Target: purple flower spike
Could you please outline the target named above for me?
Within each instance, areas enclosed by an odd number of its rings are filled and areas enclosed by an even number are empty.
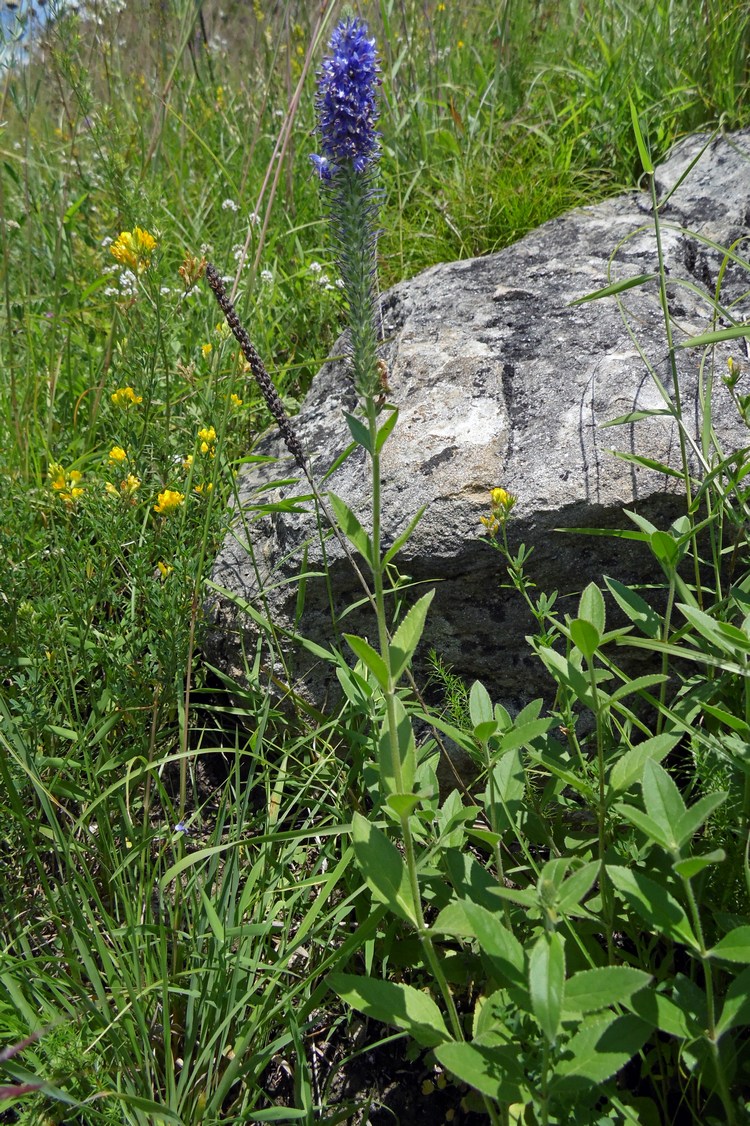
[[[349,163],[357,173],[363,173],[379,156],[379,134],[375,128],[378,117],[376,90],[380,82],[375,40],[367,38],[367,25],[356,19],[341,21],[333,32],[329,45],[329,54],[324,57],[320,74],[316,104],[323,155],[310,157],[322,181],[331,180],[340,166]]]

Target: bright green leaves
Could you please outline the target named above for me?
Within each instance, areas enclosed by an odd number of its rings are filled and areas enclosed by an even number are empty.
[[[667,772],[652,758],[648,758],[644,765],[642,780],[642,790],[645,808],[645,813],[636,807],[623,803],[618,806],[618,811],[652,840],[674,855],[676,860],[682,860],[680,852],[715,809],[726,799],[726,792],[707,793],[688,809],[676,785]]]
[[[394,688],[409,666],[422,635],[427,613],[435,591],[430,591],[419,599],[410,609],[400,624],[388,646],[389,668],[382,656],[366,640],[355,635],[345,634],[345,639],[356,655],[373,675],[383,691],[388,691]]]
[[[565,982],[565,955],[563,938],[556,932],[544,932],[539,936],[531,950],[529,957],[529,988],[532,1010],[545,1036],[550,1042],[554,1042],[559,1028],[562,1011]]]
[[[343,499],[329,491],[328,498],[339,528],[344,535],[372,569],[373,565],[373,548],[371,538],[364,528],[356,515]]]
[[[352,842],[357,863],[368,887],[376,900],[388,906],[398,916],[416,926],[418,916],[406,866],[400,852],[389,840],[383,831],[356,812],[352,820]]]
[[[450,1039],[443,1017],[436,1003],[427,993],[408,985],[341,973],[334,973],[327,978],[332,989],[348,1004],[372,1019],[395,1026],[408,1033],[424,1048],[432,1048],[444,1043]]]
[[[605,610],[604,599],[598,586],[591,582],[583,591],[579,604],[579,616],[571,622],[569,627],[571,639],[584,656],[587,661],[591,661],[603,638],[605,626]]]
[[[395,740],[388,715],[384,717],[378,741],[378,755],[381,791],[381,795],[399,815],[402,810],[395,807],[390,799],[396,794],[412,796],[417,766],[415,743],[411,721],[400,699],[396,696],[393,702],[393,719],[395,723]]]

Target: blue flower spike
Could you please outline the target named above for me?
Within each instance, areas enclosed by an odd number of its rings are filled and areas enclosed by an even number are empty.
[[[375,40],[368,38],[366,24],[355,18],[340,22],[331,36],[328,53],[324,58],[319,76],[316,105],[322,154],[310,157],[321,180],[330,181],[341,167],[351,166],[356,173],[364,173],[379,157],[379,134],[375,128],[379,114],[376,90],[381,83]]]

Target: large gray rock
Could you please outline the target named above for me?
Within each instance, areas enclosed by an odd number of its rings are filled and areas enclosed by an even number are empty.
[[[458,674],[483,680],[495,698],[514,706],[540,692],[550,693],[550,684],[524,639],[534,624],[519,595],[500,588],[506,574],[499,554],[478,541],[491,487],[502,486],[518,496],[510,538],[535,549],[527,569],[541,590],[560,590],[559,611],[575,612],[578,594],[588,581],[609,573],[627,582],[654,580],[658,571],[644,547],[628,541],[560,533],[562,527],[633,527],[621,510],[631,507],[665,528],[685,507],[679,481],[613,457],[612,447],[679,465],[679,444],[674,420],[663,417],[603,430],[603,423],[629,412],[663,407],[645,359],[673,394],[657,281],[621,293],[627,325],[613,297],[573,307],[571,302],[613,281],[656,271],[657,253],[649,194],[631,192],[552,220],[511,247],[484,258],[441,264],[391,289],[382,299],[383,333],[391,400],[401,413],[383,456],[385,541],[392,540],[422,505],[428,510],[399,560],[400,572],[437,587],[421,656],[432,646]],[[670,313],[677,342],[715,327],[712,300],[724,256],[721,250],[747,234],[750,223],[750,132],[715,139],[700,135],[684,141],[657,171],[656,185],[662,201],[688,169],[689,173],[661,209]],[[305,547],[307,570],[321,571],[322,557],[310,503],[305,513],[282,512],[257,520],[250,506],[226,541],[214,568],[213,581],[268,613],[282,628],[293,629],[298,596],[295,582]],[[322,486],[341,495],[367,525],[370,487],[362,450],[352,455],[323,486],[323,475],[350,440],[343,413],[357,408],[345,362],[324,365],[294,423]],[[714,364],[714,424],[725,451],[746,445],[749,437],[721,381],[729,355],[742,359],[745,340],[717,349],[712,361],[701,349],[680,350],[676,365],[692,464],[699,469],[701,411],[699,389]],[[235,676],[243,673],[243,645],[255,654],[256,629],[230,598],[211,595],[209,657]],[[243,507],[306,493],[305,483],[269,489],[269,482],[298,475],[276,435],[270,435],[253,452],[279,457],[278,463],[250,466],[238,486]],[[319,706],[337,685],[330,669],[289,644],[286,648],[296,686]],[[321,578],[309,578],[300,631],[323,644],[333,637],[326,585]],[[326,554],[334,605],[338,616],[362,594],[337,542],[327,540]],[[723,274],[720,302],[726,308],[750,287],[750,272],[732,260]],[[363,609],[339,623],[341,629],[376,637],[370,613]],[[745,298],[730,308],[736,320],[749,310]]]

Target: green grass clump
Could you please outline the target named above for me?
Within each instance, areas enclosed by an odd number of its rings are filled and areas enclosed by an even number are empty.
[[[315,68],[338,11],[300,2],[238,4],[137,0],[59,14],[26,64],[2,72],[0,196],[0,842],[0,1047],[37,1037],[3,1064],[3,1083],[45,1084],[7,1102],[9,1122],[248,1122],[278,1113],[306,1121],[344,1121],[359,1108],[332,1103],[309,1050],[311,1032],[330,1020],[332,1042],[346,1034],[331,980],[347,1002],[411,1035],[420,1050],[481,1093],[484,1111],[502,1122],[562,1122],[575,1095],[580,1121],[745,1121],[747,980],[747,822],[746,576],[722,589],[723,527],[744,527],[746,465],[726,459],[702,484],[686,479],[688,521],[667,531],[639,528],[671,600],[689,607],[675,643],[667,618],[646,642],[699,667],[671,696],[661,682],[637,686],[655,722],[649,728],[625,678],[615,699],[600,694],[604,621],[598,595],[588,591],[573,626],[536,601],[536,651],[558,683],[554,717],[531,708],[516,718],[434,659],[447,700],[443,715],[428,713],[405,688],[401,708],[433,733],[421,744],[415,780],[422,805],[398,807],[416,848],[410,872],[430,922],[438,968],[419,952],[409,911],[390,900],[376,868],[402,863],[371,761],[382,700],[373,668],[338,663],[348,702],[324,717],[283,692],[282,659],[271,633],[246,655],[245,683],[231,686],[202,657],[206,579],[229,522],[237,472],[273,421],[202,279],[206,258],[217,264],[291,414],[335,341],[346,315],[312,167]],[[699,0],[594,4],[486,0],[473,4],[385,0],[360,4],[383,53],[380,281],[383,288],[439,261],[497,251],[564,210],[636,184],[644,167],[628,99],[632,98],[656,161],[688,131],[748,125],[750,31],[744,3]],[[440,801],[433,781],[440,731],[475,757],[481,789]],[[571,1061],[595,1055],[593,1027],[606,1013],[619,1051],[577,1081]],[[453,993],[461,1003],[450,1037],[424,1034]],[[692,527],[709,513],[715,557],[704,560]],[[684,558],[714,577],[702,591],[676,567]],[[599,1011],[583,1007],[584,985],[610,988]],[[428,1020],[405,1019],[394,999],[424,1007]],[[653,885],[671,908],[643,915]],[[581,709],[592,712],[595,735],[575,733]],[[516,587],[531,600],[518,560],[508,559]],[[632,1097],[617,1073],[627,1066],[641,1085]],[[655,619],[616,588],[636,621]],[[554,1001],[562,979],[580,1009]],[[282,1110],[272,1076],[288,1075]],[[684,816],[684,834],[672,841],[668,825]],[[500,1084],[490,1048],[511,1078]],[[483,911],[504,929],[493,940]]]

